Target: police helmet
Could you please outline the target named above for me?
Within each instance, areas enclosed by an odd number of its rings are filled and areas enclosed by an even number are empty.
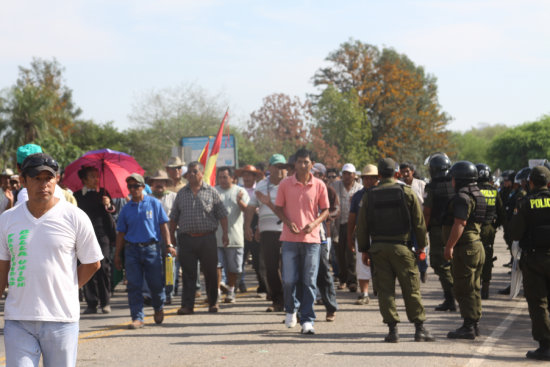
[[[514,181],[515,174],[516,174],[514,170],[506,170],[502,172],[501,176],[503,181]]]
[[[430,157],[428,162],[430,175],[432,179],[448,177],[447,176],[451,167],[451,161],[445,153],[436,153],[431,156]]]
[[[450,172],[451,177],[457,180],[469,182],[475,182],[478,177],[478,171],[475,165],[468,161],[459,161],[454,164],[451,168],[449,174]]]
[[[525,167],[520,170],[517,173],[515,177],[514,182],[518,184],[521,184],[523,180],[527,181],[530,173],[531,172],[531,168],[527,167]]]
[[[487,164],[483,163],[479,163],[475,165],[478,173],[478,182],[488,182],[492,179],[491,171],[490,167]]]

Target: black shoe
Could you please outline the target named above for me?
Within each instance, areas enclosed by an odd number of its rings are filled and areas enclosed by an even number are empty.
[[[480,331],[478,323],[478,321],[476,321],[473,326],[475,335],[476,337],[480,336]]]
[[[444,302],[439,305],[435,307],[435,311],[452,311],[452,312],[456,311],[456,306],[453,299],[452,301],[448,300],[445,300]]]
[[[415,324],[415,331],[414,340],[417,342],[430,342],[435,341],[435,338],[424,328],[423,323],[419,323]]]
[[[504,295],[509,295],[510,293],[510,291],[511,287],[509,286],[504,289],[498,291],[499,294]]]
[[[351,293],[355,293],[357,290],[357,284],[353,283],[352,283],[348,285],[348,288]]]
[[[444,302],[439,305],[435,307],[435,311],[456,311],[456,307],[454,297],[451,291],[444,291],[444,295],[445,299]]]
[[[475,323],[473,320],[465,319],[463,324],[461,327],[454,331],[452,331],[447,334],[447,338],[454,339],[466,339],[473,340],[477,337],[476,336],[474,328]]]
[[[97,314],[98,312],[97,307],[87,307],[83,312],[83,314]]]
[[[550,361],[550,348],[546,347],[539,347],[539,348],[533,351],[528,351],[526,354],[526,358],[530,359],[539,360]]]
[[[398,332],[397,328],[397,324],[388,324],[389,329],[389,333],[387,335],[384,339],[385,342],[390,343],[397,343],[399,340]]]

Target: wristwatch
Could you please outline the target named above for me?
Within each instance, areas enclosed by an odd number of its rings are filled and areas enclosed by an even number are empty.
[[[170,248],[175,248],[172,244],[168,244],[167,247]]]

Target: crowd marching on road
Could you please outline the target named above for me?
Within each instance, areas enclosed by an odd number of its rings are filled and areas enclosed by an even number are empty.
[[[336,322],[337,290],[357,293],[356,305],[368,308],[370,297],[376,297],[382,320],[388,329],[384,342],[399,343],[396,283],[398,279],[408,321],[414,324],[414,342],[437,342],[423,324],[430,315],[422,300],[421,289],[430,265],[439,280],[444,299],[434,312],[456,311],[458,303],[462,325],[449,331],[446,338],[472,340],[489,331],[482,328],[482,303],[489,298],[496,230],[502,225],[512,260],[522,271],[524,292],[532,322],[532,335],[540,346],[526,355],[529,359],[550,360],[550,320],[549,316],[550,262],[550,172],[548,163],[495,177],[487,164],[462,161],[452,163],[445,153],[433,153],[426,162],[430,178],[422,179],[414,164],[385,157],[359,170],[349,161],[339,170],[327,167],[304,148],[289,157],[276,153],[264,164],[217,168],[214,188],[201,161],[185,162],[178,156],[168,158],[164,169],[148,177],[137,163],[119,176],[115,186],[110,186],[102,165],[94,165],[90,159],[73,162],[63,174],[55,158],[44,153],[39,145],[27,144],[17,149],[17,172],[5,167],[0,175],[0,287],[7,295],[4,308],[4,336],[7,366],[38,366],[42,357],[44,366],[72,366],[76,364],[80,313],[99,318],[111,312],[110,297],[119,282],[126,286],[131,329],[142,329],[145,325],[144,305],[153,305],[155,324],[164,323],[164,307],[182,294],[177,314],[193,317],[198,297],[205,293],[209,313],[217,313],[237,302],[236,293],[247,289],[243,275],[245,263],[252,263],[259,293],[266,293],[266,312],[280,313],[286,328],[299,327],[305,339],[316,333],[314,304],[324,304],[326,322]],[[509,287],[498,291],[503,294],[519,292],[513,280]],[[120,152],[118,161],[134,159]],[[114,152],[107,150],[90,153],[107,155]],[[74,193],[65,185],[72,179]],[[87,305],[81,311],[79,299]]]

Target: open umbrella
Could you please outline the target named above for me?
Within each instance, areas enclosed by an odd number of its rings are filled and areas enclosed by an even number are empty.
[[[66,167],[63,183],[65,185],[74,192],[81,189],[83,185],[78,175],[78,171],[84,166],[89,166],[97,168],[99,172],[99,179],[100,187],[106,189],[113,198],[119,198],[126,197],[129,193],[125,181],[128,176],[133,173],[138,173],[143,175],[145,171],[143,169],[132,156],[122,152],[115,151],[108,149],[100,149],[102,150],[89,151]]]

